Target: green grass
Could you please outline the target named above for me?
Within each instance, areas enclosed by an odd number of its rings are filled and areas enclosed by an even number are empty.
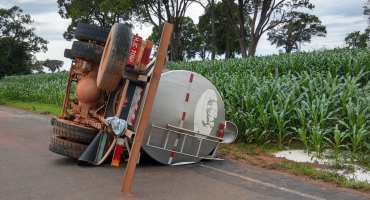
[[[34,113],[46,115],[60,116],[61,114],[61,106],[53,105],[55,104],[50,104],[35,102],[27,102],[16,100],[10,100],[2,98],[1,100],[0,98],[0,104],[3,105],[19,108],[25,110],[30,111]]]

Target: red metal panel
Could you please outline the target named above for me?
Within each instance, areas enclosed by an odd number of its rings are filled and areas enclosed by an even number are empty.
[[[132,39],[132,44],[129,52],[129,56],[127,60],[127,65],[133,68],[136,64],[137,62],[137,58],[140,51],[140,49],[142,42],[142,38],[140,36],[134,35]]]

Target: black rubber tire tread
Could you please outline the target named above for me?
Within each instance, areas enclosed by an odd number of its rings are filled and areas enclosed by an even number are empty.
[[[77,57],[82,59],[83,60],[92,60],[101,62],[100,61],[105,47],[91,43],[79,41],[74,41],[72,45],[71,54],[73,57]]]
[[[98,133],[99,133],[99,130],[97,129],[92,128],[88,127],[80,126],[69,121],[63,119],[57,118],[54,123],[53,129],[53,133],[62,137],[70,139],[88,144],[90,144]]]
[[[125,67],[131,44],[132,36],[132,30],[124,24],[120,23],[116,23],[111,29],[104,50],[101,63],[100,64],[97,79],[97,87],[104,90],[110,91],[114,91],[117,87],[122,77]]]
[[[52,116],[50,122],[51,122],[51,126],[54,126],[55,121],[57,117],[56,116]]]
[[[71,49],[65,49],[64,52],[64,57],[67,58],[74,60],[76,58],[73,57],[71,53]]]
[[[85,23],[79,23],[76,28],[75,33],[75,38],[81,41],[88,41],[90,40],[102,43],[106,44],[105,43],[109,34],[110,29],[108,28],[95,25],[93,25]]]
[[[78,159],[86,149],[88,146],[88,145],[66,140],[57,136],[52,136],[50,140],[49,146],[49,150],[55,153],[72,158],[74,158]]]

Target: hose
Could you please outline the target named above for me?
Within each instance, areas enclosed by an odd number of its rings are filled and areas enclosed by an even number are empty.
[[[118,140],[119,136],[116,135],[114,138],[114,139],[111,145],[106,153],[101,160],[97,163],[93,162],[95,163],[91,163],[91,164],[96,165],[101,165],[105,160],[111,152],[113,148],[116,144],[117,140]],[[102,133],[104,131],[101,131],[98,133]]]

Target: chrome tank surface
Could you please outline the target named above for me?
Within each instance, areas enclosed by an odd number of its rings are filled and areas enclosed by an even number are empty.
[[[221,123],[225,123],[225,115],[224,104],[219,93],[212,83],[202,76],[193,72],[181,70],[164,72],[161,77],[147,126],[142,144],[142,150],[151,157],[162,164],[170,165],[182,162],[197,162],[203,157],[208,156],[216,147],[218,143],[200,139],[209,138],[207,136],[181,131],[180,132],[195,136],[197,137],[186,136],[181,134],[173,133],[168,134],[168,131],[156,127],[167,129],[168,125],[174,126],[207,135],[217,137],[219,128]],[[197,153],[199,157],[194,157]]]

